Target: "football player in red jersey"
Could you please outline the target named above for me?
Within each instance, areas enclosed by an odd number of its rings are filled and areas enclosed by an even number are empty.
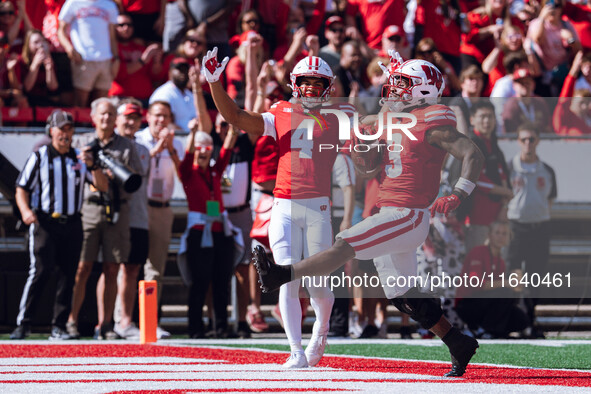
[[[279,147],[279,159],[273,206],[269,230],[269,240],[274,259],[280,265],[290,265],[300,260],[302,255],[307,257],[329,248],[332,243],[332,234],[329,197],[331,192],[331,171],[337,154],[336,150],[321,151],[318,147],[322,144],[338,145],[338,125],[336,116],[326,117],[326,123],[317,121],[320,108],[336,108],[327,101],[333,87],[334,76],[328,64],[318,57],[309,56],[297,63],[290,76],[294,102],[279,101],[273,105],[269,111],[262,114],[240,109],[224,90],[219,78],[228,60],[217,62],[217,52],[215,48],[204,57],[202,70],[210,84],[212,96],[218,109],[225,119],[235,127],[255,136],[268,135],[276,139]],[[307,287],[316,316],[311,339],[304,353],[301,343],[302,336],[301,329],[302,313],[298,296],[300,280],[285,284],[280,288],[279,303],[281,314],[292,353],[283,367],[290,368],[300,368],[317,365],[323,355],[326,342],[334,296],[329,287],[320,280],[312,281]],[[344,104],[337,109],[351,113],[355,110],[352,106]],[[309,124],[313,124],[312,133],[313,138],[309,138]]]
[[[281,284],[304,276],[329,274],[352,258],[373,259],[386,295],[399,310],[408,314],[424,327],[440,337],[450,350],[453,368],[444,376],[462,376],[478,345],[476,340],[463,334],[449,323],[443,315],[438,299],[424,296],[410,279],[406,281],[407,286],[401,286],[402,281],[395,281],[399,277],[411,278],[417,275],[416,249],[426,240],[429,228],[428,209],[431,204],[431,214],[440,213],[446,214],[456,209],[464,198],[472,192],[484,161],[482,154],[470,140],[456,130],[456,122],[454,112],[446,106],[435,104],[444,87],[443,77],[438,69],[430,63],[422,60],[409,60],[389,68],[389,82],[383,89],[382,110],[378,116],[384,116],[388,112],[405,112],[414,115],[418,123],[409,130],[415,138],[395,132],[388,144],[394,143],[403,147],[384,152],[385,167],[378,194],[379,212],[337,235],[335,244],[329,249],[305,259],[289,267],[271,266],[264,256],[255,249],[254,258],[263,290],[271,291]],[[461,175],[451,195],[436,199],[439,189],[441,168],[447,152],[462,161]]]

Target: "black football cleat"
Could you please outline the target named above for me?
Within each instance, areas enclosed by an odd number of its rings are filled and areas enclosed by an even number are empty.
[[[291,281],[292,279],[291,268],[288,266],[283,266],[277,265],[271,262],[262,246],[259,245],[254,248],[252,256],[252,260],[258,274],[259,278],[260,287],[264,293],[269,293],[278,290],[280,286]]]
[[[447,377],[461,377],[465,372],[467,366],[479,346],[477,340],[467,335],[461,334],[463,336],[462,341],[452,348],[450,346],[450,351],[452,363],[452,369],[443,376]]]

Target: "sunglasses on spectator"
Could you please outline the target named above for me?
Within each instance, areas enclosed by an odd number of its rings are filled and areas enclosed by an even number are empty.
[[[195,150],[202,152],[209,152],[213,150],[213,147],[210,145],[196,145],[195,148]]]
[[[336,33],[343,33],[344,31],[344,29],[342,28],[329,28],[330,31]]]
[[[196,44],[201,46],[205,44],[205,42],[203,41],[192,38],[188,38],[185,40],[191,43]]]
[[[423,50],[417,50],[417,54],[422,55],[432,54],[436,50],[433,48],[429,49]]]
[[[391,42],[394,42],[399,43],[401,41],[401,37],[397,35],[395,35],[388,38]]]
[[[509,39],[521,39],[523,37],[522,34],[516,33],[512,34],[511,34],[506,37]]]
[[[13,11],[0,11],[0,16],[13,15],[16,13]]]
[[[127,26],[128,27],[133,27],[133,24],[131,23],[118,23],[117,26],[119,27],[123,27]]]
[[[257,19],[248,19],[250,20],[245,20],[244,23],[249,24],[259,24],[259,20]]]
[[[526,137],[524,138],[520,138],[519,140],[524,143],[528,142],[530,143],[534,143],[537,139],[534,137]]]

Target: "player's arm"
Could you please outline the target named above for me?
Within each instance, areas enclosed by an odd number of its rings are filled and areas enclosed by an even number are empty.
[[[478,180],[483,165],[485,160],[483,155],[477,146],[471,140],[461,133],[454,126],[443,126],[428,131],[426,136],[427,140],[430,144],[438,146],[462,162],[461,177],[466,179],[474,183]],[[465,198],[467,195],[464,190],[460,189]]]
[[[442,126],[428,130],[426,137],[427,142],[441,148],[462,162],[461,175],[455,186],[451,195],[437,199],[431,209],[432,217],[436,212],[446,214],[454,210],[460,205],[461,201],[465,198],[473,191],[485,160],[483,155],[476,145],[468,138],[459,132],[452,126]]]
[[[226,66],[229,59],[226,56],[220,64],[217,60],[217,46],[212,50],[207,52],[207,54],[203,59],[202,72],[205,76],[211,88],[211,93],[217,108],[224,118],[237,129],[243,130],[249,134],[257,137],[262,135],[264,131],[264,122],[261,114],[241,109],[229,96],[224,89],[219,79]]]

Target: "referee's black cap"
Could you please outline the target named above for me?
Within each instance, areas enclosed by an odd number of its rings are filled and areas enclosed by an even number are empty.
[[[54,127],[61,128],[68,124],[74,125],[74,119],[72,114],[66,111],[59,109],[55,109],[50,115],[47,120],[47,127]]]

